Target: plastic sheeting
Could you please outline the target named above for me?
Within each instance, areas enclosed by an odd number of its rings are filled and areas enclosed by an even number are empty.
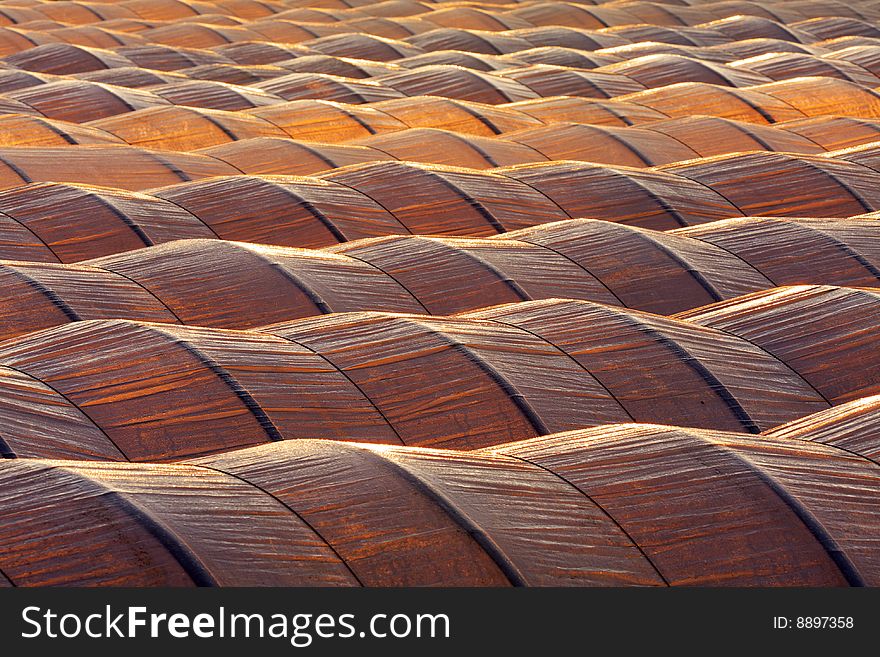
[[[386,101],[375,104],[375,109],[392,117],[407,127],[423,127],[440,128],[458,133],[471,134],[481,136],[492,136],[520,129],[542,125],[543,121],[540,117],[532,117],[527,113],[519,110],[517,104],[501,107],[478,103],[428,96],[415,96],[409,98]]]
[[[786,440],[806,440],[829,445],[880,463],[880,396],[869,396],[784,424],[765,433],[770,437]]]
[[[625,39],[606,32],[573,28],[557,24],[521,29],[515,32],[517,36],[528,41],[533,47],[554,46],[573,48],[589,51],[617,46],[626,43]],[[565,11],[562,7],[557,4],[556,11]]]
[[[723,33],[735,41],[740,41],[754,39],[775,39],[797,43],[805,40],[808,34],[784,24],[774,21],[772,14],[768,16],[733,16],[716,20],[711,23],[712,28]],[[760,10],[760,6],[752,6],[748,8]]]
[[[271,92],[261,91],[257,85],[245,86],[207,80],[189,80],[154,86],[149,89],[155,95],[168,101],[172,104],[231,111],[275,104],[283,101],[282,97]]]
[[[281,99],[290,101],[294,100],[313,99],[359,104],[379,101],[404,95],[397,90],[376,80],[371,79],[367,80],[313,73],[292,73],[281,77],[274,78],[252,85],[252,88],[263,90]]]
[[[490,71],[508,67],[519,60],[504,59],[497,55],[493,55],[455,50],[440,50],[407,57],[395,60],[394,64],[403,68],[412,69],[432,65],[453,65],[483,71]]]
[[[0,584],[329,585],[801,585],[880,584],[876,402],[878,370],[876,323],[880,268],[874,212],[880,207],[879,78],[880,11],[867,0],[658,4],[652,2],[473,4],[277,0],[130,0],[102,3],[23,1],[0,15],[0,230],[0,544]]]
[[[506,69],[496,72],[498,76],[514,80],[524,85],[543,98],[561,95],[595,98],[608,98],[636,92],[646,88],[641,82],[625,75],[619,75],[609,70],[585,71],[566,67],[543,64],[532,64],[534,65]]]
[[[730,67],[744,71],[751,71],[773,80],[783,80],[807,76],[820,76],[845,80],[867,87],[880,86],[880,79],[856,64],[842,60],[832,60],[801,53],[770,53],[732,63]]]
[[[508,176],[440,166],[392,162],[377,162],[340,169],[323,174],[319,178],[351,187],[368,196],[388,210],[412,233],[484,236],[532,225],[565,219],[569,216],[546,196],[529,185]]]
[[[388,206],[375,200],[356,185],[349,186],[315,178],[231,176],[184,184],[153,190],[154,195],[185,209],[203,222],[215,236],[224,239],[289,246],[314,247],[365,237],[410,232],[401,218],[390,212]],[[339,171],[359,170],[355,167]]]
[[[110,117],[89,123],[89,127],[100,129],[131,145],[162,150],[190,151],[226,143],[236,140],[258,137],[287,137],[287,133],[270,122],[242,113],[174,106],[151,108]]]
[[[441,317],[397,316],[363,313],[333,315],[267,327],[262,330],[291,339],[321,354],[355,383],[382,413],[405,444],[459,448],[474,448],[544,433],[627,419],[619,403],[587,372],[558,348],[529,332],[491,322],[475,322]]]
[[[661,169],[708,186],[731,201],[744,215],[838,217],[845,217],[880,209],[880,175],[868,168],[842,160],[808,155],[795,156],[781,153],[752,153],[728,155],[668,165]]]
[[[509,36],[492,32],[449,28],[440,28],[406,38],[406,42],[419,48],[424,51],[455,50],[486,54],[500,55],[530,48],[533,44],[520,36]]]
[[[601,68],[602,72],[618,74],[639,83],[643,88],[657,88],[676,83],[689,82],[708,83],[725,86],[744,87],[761,84],[774,79],[751,69],[740,70],[722,64],[703,61],[671,54],[652,54],[611,65]]]
[[[104,69],[77,74],[73,76],[81,80],[131,88],[144,88],[179,81],[186,81],[187,77],[181,74],[158,72],[136,67],[118,67],[120,68]]]
[[[497,173],[523,182],[551,199],[572,218],[596,218],[648,228],[663,230],[736,216],[742,213],[726,199],[708,186],[691,181],[683,176],[673,176],[664,172],[623,167],[611,167],[578,162],[551,162],[498,169]]]
[[[206,241],[180,241],[159,247],[90,261],[90,265],[115,272],[136,283],[160,300],[183,323],[204,326],[246,328],[323,313],[370,309],[398,312],[424,312],[423,308],[399,282],[359,259],[340,256],[323,251],[306,251],[214,240]],[[135,316],[120,310],[114,316],[122,318]]]
[[[333,35],[320,38],[308,42],[308,47],[313,50],[326,55],[378,61],[389,61],[420,54],[422,49],[410,43],[371,35],[354,33]]]
[[[196,153],[150,151],[121,145],[0,149],[0,163],[4,163],[7,189],[0,197],[20,196],[43,204],[41,212],[55,211],[55,204],[39,199],[44,187],[21,185],[31,178],[70,181],[56,189],[69,188],[84,196],[110,195],[142,207],[151,197],[121,190],[189,181],[151,192],[182,207],[169,208],[171,218],[181,218],[181,208],[190,212],[177,231],[160,230],[155,241],[207,237],[289,246],[318,247],[359,238],[402,233],[484,236],[571,218],[588,217],[665,231],[754,213],[796,218],[806,214],[845,217],[880,207],[875,178],[873,147],[831,153],[832,157],[767,152],[694,159],[657,168],[640,169],[561,161],[543,162],[484,170],[393,161],[391,156],[408,157],[418,134],[401,131],[367,140],[369,147],[272,141],[263,156],[249,157],[246,141]],[[423,149],[425,159],[481,159],[485,167],[505,158],[513,160],[541,157],[518,141],[523,133],[513,133],[507,146],[478,138],[433,131],[439,145]],[[71,262],[152,244],[152,237],[137,237],[137,228],[119,226],[114,233],[129,236],[119,243],[112,235],[102,235],[95,244],[78,241],[64,246],[70,253],[57,252],[62,261]],[[234,176],[250,169],[277,171],[273,158],[299,155],[302,160],[281,171],[325,171],[313,178]],[[105,209],[95,215],[57,225],[67,236],[96,234],[87,224],[104,221]],[[816,268],[817,282],[845,282],[824,265]],[[69,208],[58,208],[59,216],[74,217],[84,206],[78,200]],[[112,185],[120,189],[83,191],[76,183]],[[0,248],[0,257],[21,258],[13,253],[15,240]],[[460,149],[443,151],[442,145],[451,139]],[[790,197],[792,180],[798,181],[799,195]],[[662,135],[661,130],[641,129],[638,134]],[[114,162],[127,168],[107,167],[111,154]],[[7,206],[13,221],[20,210]],[[380,150],[386,140],[397,147]],[[42,221],[59,223],[49,215]]]
[[[51,183],[44,183],[18,187],[0,192],[0,210],[8,219],[16,222],[31,233],[61,262],[73,262],[121,251],[141,248],[158,242],[189,238],[211,236],[210,231],[194,217],[181,208],[150,196],[135,195],[117,190]],[[4,253],[4,258],[14,255]]]
[[[374,447],[317,441],[300,441],[260,447],[173,465],[147,465],[13,460],[0,463],[0,477],[4,486],[0,567],[8,581],[20,586],[89,584],[144,585],[551,585],[870,585],[879,581],[876,543],[878,466],[832,447],[802,441],[755,439],[729,433],[624,425],[532,440],[478,453]]]
[[[16,585],[167,585],[356,585],[356,580],[320,536],[278,500],[256,489],[252,484],[206,468],[83,464],[61,464],[15,461],[13,467],[4,467],[0,479],[7,496],[9,519],[3,523],[3,573]],[[56,503],[44,504],[44,496],[34,496],[34,490],[51,491]],[[8,540],[14,535],[27,536],[29,540]],[[248,536],[244,548],[242,527]]]
[[[833,57],[832,53],[823,48],[774,38],[759,37],[747,39],[723,45],[721,52],[726,53],[725,61],[729,63],[739,60],[766,54],[787,52],[813,54],[827,54],[829,58]]]
[[[0,362],[51,386],[86,413],[130,459],[175,458],[181,454],[216,451],[273,439],[321,436],[343,439],[473,448],[556,431],[631,419],[758,431],[827,407],[829,403],[799,375],[812,379],[811,361],[850,374],[852,395],[869,393],[873,356],[864,355],[865,376],[852,377],[847,354],[866,351],[858,341],[832,336],[842,346],[834,353],[811,360],[760,341],[735,337],[739,330],[715,331],[695,324],[579,301],[542,301],[500,306],[463,315],[460,319],[368,313],[341,313],[265,327],[260,334],[114,320],[80,322],[16,338],[0,347]],[[149,407],[167,410],[158,416],[148,412]],[[188,437],[182,442],[174,438],[178,430]],[[809,346],[809,334],[799,341]]]
[[[309,175],[335,168],[379,160],[392,160],[396,158],[382,151],[363,145],[349,144],[331,144],[298,141],[286,138],[254,137],[201,149],[199,153],[225,162],[245,174],[276,175]]]
[[[521,51],[500,57],[497,61],[505,65],[495,68],[505,68],[530,64],[539,64],[561,66],[582,69],[591,69],[617,62],[618,58],[611,54],[597,54],[571,48],[566,48],[558,46],[544,46]]]
[[[404,129],[407,125],[387,114],[371,107],[363,107],[320,100],[301,100],[247,111],[247,113],[275,124],[294,139],[337,143],[360,138],[387,131]]]
[[[682,117],[701,114],[761,124],[775,123],[805,117],[804,113],[791,105],[766,93],[762,93],[751,88],[733,88],[701,83],[684,82],[620,97],[622,101],[642,105],[671,117]],[[851,110],[858,113],[864,108],[860,103],[854,103]]]
[[[880,246],[876,234],[880,227],[880,223],[871,220],[847,219],[808,219],[747,218],[727,220],[676,231],[675,233],[714,244],[744,260],[760,271],[776,285],[811,283],[875,287],[880,285]]]
[[[586,162],[635,167],[652,166],[696,158],[699,154],[680,141],[661,132],[634,127],[595,126],[580,124],[557,123],[552,125],[504,134],[503,139],[528,146],[542,154],[549,160],[578,160]]]
[[[461,135],[447,131],[427,128],[414,128],[406,130],[379,135],[355,142],[388,155],[392,159],[459,166],[476,169],[484,169],[515,164],[545,161],[551,158],[528,145],[515,141],[517,133],[512,133],[509,140],[494,139],[472,135]]]
[[[63,75],[124,66],[131,66],[132,62],[122,55],[106,49],[98,49],[61,43],[54,43],[39,46],[5,57],[4,61],[19,69],[43,73]]]
[[[105,144],[122,143],[123,141],[114,135],[97,128],[47,119],[41,117],[11,114],[0,115],[0,146],[58,146],[72,144]]]
[[[622,305],[652,312],[667,314],[707,304],[722,298],[729,298],[767,287],[772,284],[763,275],[729,252],[694,240],[683,240],[675,235],[593,220],[572,220],[513,232],[503,237],[543,246],[575,262],[599,279]]]
[[[117,87],[81,80],[61,80],[5,93],[7,98],[23,103],[48,118],[81,123],[143,108],[170,104],[167,100],[144,90]]]
[[[554,471],[596,502],[629,534],[671,585],[769,585],[794,584],[818,586],[863,585],[878,581],[875,523],[877,519],[877,465],[832,448],[802,442],[753,439],[738,435],[658,427],[628,427],[593,430],[557,438],[540,439],[501,448],[500,453],[513,455]],[[841,552],[826,548],[833,542]]]
[[[864,45],[860,46],[853,46],[831,53],[826,57],[830,60],[849,62],[855,64],[877,76],[880,77],[880,47],[876,46],[871,46]]]
[[[497,307],[468,313],[464,317],[494,320],[518,327],[540,336],[563,350],[600,381],[636,422],[656,422],[660,408],[664,423],[755,432],[780,424],[780,417],[797,418],[828,406],[821,396],[783,364],[751,344],[720,332],[703,333],[693,324],[678,324],[661,317],[571,300],[552,300]]]
[[[432,314],[448,314],[503,303],[556,296],[594,300],[615,304],[619,302],[595,277],[570,260],[550,250],[511,240],[440,239],[436,238],[399,237],[360,241],[343,245],[334,250],[370,264],[385,272],[408,289],[426,311]],[[362,305],[361,309],[366,310],[370,306]]]
[[[172,71],[210,63],[233,63],[231,60],[216,52],[209,50],[181,47],[169,47],[156,44],[118,47],[117,52],[141,68],[163,71]]]
[[[337,57],[328,55],[308,55],[277,63],[275,68],[278,72],[263,77],[272,78],[287,74],[288,72],[328,74],[348,78],[366,78],[378,76],[397,71],[402,69],[396,64],[385,64],[369,60]]]
[[[177,319],[162,303],[139,285],[131,280],[97,268],[78,265],[65,266],[45,263],[0,263],[0,298],[0,340],[78,319],[95,319],[117,317],[130,317],[148,321],[173,322]]]
[[[169,83],[186,78],[197,80],[205,80],[245,86],[269,79],[287,74],[287,69],[272,65],[243,65],[221,64],[207,64],[183,70],[172,79],[165,80]]]
[[[454,66],[435,65],[386,75],[376,81],[404,96],[433,95],[455,99],[493,104],[507,103],[540,96],[528,87],[514,80],[497,75]]]
[[[880,371],[874,362],[878,329],[876,321],[880,296],[875,291],[823,286],[798,286],[754,294],[734,301],[725,302],[684,313],[680,316],[702,325],[717,328],[750,341],[781,360],[798,373],[817,391],[834,404],[841,403],[880,392]]]
[[[741,151],[763,150],[811,154],[820,153],[830,150],[825,144],[814,140],[812,136],[790,128],[799,121],[769,126],[716,117],[694,116],[674,119],[656,121],[644,126],[644,128],[665,134],[685,144],[702,157],[706,157]]]
[[[502,107],[514,109],[547,123],[570,122],[598,125],[638,125],[667,118],[667,116],[655,110],[633,103],[625,103],[617,99],[609,101],[564,96],[516,102]]]
[[[825,77],[807,77],[756,86],[753,91],[771,96],[795,108],[799,112],[808,117],[831,114],[836,114],[867,119],[880,118],[880,93],[868,88],[864,88],[851,82]]]
[[[7,337],[73,320],[116,317],[189,323],[227,328],[242,328],[334,311],[383,310],[448,314],[514,301],[559,297],[596,301],[668,314],[771,287],[776,282],[790,283],[812,278],[816,282],[880,286],[873,262],[879,260],[874,246],[876,222],[851,220],[839,226],[820,220],[781,221],[761,218],[706,224],[705,229],[663,233],[592,220],[569,220],[501,235],[491,240],[401,237],[354,241],[331,250],[351,259],[327,258],[326,253],[215,241],[181,241],[159,248],[142,248],[120,255],[86,262],[92,272],[114,271],[156,296],[173,316],[164,320],[133,305],[142,291],[101,300],[102,276],[83,276],[79,267],[31,268],[25,280],[9,287],[3,298],[17,312],[0,334]],[[117,201],[117,209],[129,206],[126,216],[161,238],[163,226],[149,225],[149,211],[162,215],[162,204],[130,205],[138,197]],[[803,262],[799,269],[793,265],[796,256]]]
[[[129,460],[159,460],[219,451],[281,439],[319,435],[357,441],[399,442],[398,436],[360,390],[326,359],[303,346],[273,335],[111,320],[102,322],[82,322],[25,336],[3,346],[2,361],[56,389],[100,427]]]
[[[842,149],[878,141],[880,141],[880,122],[836,116],[832,117],[826,116],[787,122],[777,126],[791,133],[800,135],[809,140],[818,144],[827,151]]]

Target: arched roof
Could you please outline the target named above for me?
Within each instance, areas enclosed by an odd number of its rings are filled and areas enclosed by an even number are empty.
[[[294,139],[335,143],[356,139],[391,130],[399,130],[408,126],[387,113],[369,106],[363,107],[356,105],[316,99],[307,99],[247,110],[245,113],[265,120],[279,127]]]
[[[233,63],[233,61],[219,52],[203,49],[183,47],[173,47],[156,44],[145,44],[141,45],[125,46],[116,49],[117,53],[122,55],[139,67],[162,71],[172,71],[210,63]]]
[[[400,92],[391,86],[372,79],[366,80],[314,73],[291,73],[284,76],[274,78],[255,84],[252,88],[265,91],[283,100],[317,99],[357,104],[373,102],[402,96]]]
[[[628,226],[618,223],[586,219],[576,219],[523,229],[493,239],[493,241],[516,240],[540,246],[559,254],[576,263],[594,276],[614,295],[619,305],[662,314],[671,314],[681,309],[698,307],[721,299],[734,297],[772,285],[765,276],[748,263],[729,252],[706,241],[682,239],[674,233],[666,233]],[[591,298],[596,301],[609,302],[598,298]]]
[[[801,136],[819,145],[827,151],[832,151],[870,143],[880,140],[880,121],[837,116],[821,116],[786,122],[775,126]]]
[[[75,262],[107,254],[138,248],[160,242],[188,238],[210,236],[210,232],[185,210],[152,196],[105,188],[56,183],[37,183],[0,191],[0,211],[3,223],[15,223],[30,232],[43,246],[48,253],[39,259],[46,261]],[[1,256],[9,259],[15,252],[4,249]]]
[[[805,53],[769,53],[731,63],[731,68],[758,73],[767,78],[776,81],[807,76],[820,76],[844,80],[868,87],[880,86],[880,78],[857,64],[843,60],[826,59]]]
[[[456,66],[434,65],[387,75],[379,79],[383,86],[396,90],[401,95],[411,96],[418,95],[434,95],[462,100],[494,104],[504,103],[538,97],[537,93],[516,80]]]
[[[150,91],[157,96],[166,100],[172,104],[232,111],[280,103],[285,99],[269,91],[260,89],[257,85],[245,86],[207,80],[184,80],[150,87]]]
[[[564,94],[570,96],[580,96],[592,98],[609,98],[636,92],[645,88],[641,82],[629,76],[612,72],[605,66],[602,71],[597,70],[591,71],[571,68],[564,66],[553,66],[545,64],[534,64],[527,66],[509,68],[495,72],[498,76],[514,80],[532,90],[540,97],[555,96]]]
[[[152,191],[153,195],[176,205],[197,217],[220,239],[237,240],[286,246],[312,247],[365,237],[409,232],[402,222],[384,206],[353,185],[335,184],[332,179],[285,177],[262,177],[238,175],[170,186]]]
[[[69,80],[65,79],[5,93],[6,98],[25,104],[48,118],[81,123],[131,111],[159,105],[168,105],[169,101],[145,90],[120,87],[81,80]]]
[[[559,46],[542,46],[520,51],[498,57],[499,64],[504,63],[508,65],[538,64],[562,66],[583,69],[592,69],[614,63],[619,59],[611,54],[601,54]],[[498,68],[506,68],[506,66],[498,66]]]
[[[655,121],[643,126],[645,129],[662,133],[686,145],[700,156],[705,157],[741,151],[761,150],[813,154],[829,150],[821,140],[814,140],[810,134],[796,130],[789,130],[790,126],[799,125],[801,120],[768,126],[718,117],[694,115],[680,118]]]
[[[569,216],[553,201],[529,185],[509,176],[445,166],[398,162],[375,162],[335,170],[319,175],[321,179],[346,185],[368,196],[388,210],[412,233],[431,234],[486,236],[531,225],[564,219]]]
[[[352,142],[345,144],[330,144],[292,140],[286,138],[268,137],[252,137],[201,149],[199,153],[221,160],[245,174],[274,175],[311,175],[330,169],[371,161],[397,159],[385,152],[363,145],[357,145]]]
[[[107,144],[79,146],[75,149],[64,147],[0,147],[0,189],[7,189],[31,182],[49,182],[80,183],[92,185],[103,185],[126,190],[139,190],[177,182],[236,173],[236,170],[223,162],[197,154],[153,151],[128,146]]]
[[[408,42],[371,35],[351,33],[332,35],[304,42],[303,45],[313,50],[326,55],[378,61],[389,61],[421,53],[422,49]]]
[[[462,50],[470,52],[494,55],[504,54],[527,49],[534,44],[521,36],[515,34],[510,36],[493,32],[450,28],[439,28],[405,38],[406,42],[424,51],[451,50]]]
[[[142,88],[180,81],[186,81],[186,76],[180,73],[155,71],[132,66],[126,66],[117,68],[103,69],[75,74],[76,79],[122,87],[135,88]]]
[[[99,128],[48,119],[41,117],[17,114],[2,114],[0,118],[0,146],[56,146],[72,144],[103,144],[122,143],[121,139]]]
[[[665,230],[740,215],[740,211],[723,196],[713,191],[712,187],[691,180],[685,176],[671,175],[662,171],[597,165],[583,162],[558,161],[498,169],[499,174],[519,180],[542,193],[572,217],[598,218],[652,229]]]
[[[259,117],[242,113],[183,106],[164,106],[145,109],[109,117],[89,123],[89,127],[103,131],[131,145],[162,150],[181,151],[191,151],[237,140],[258,137],[287,137],[287,133],[272,123]]]
[[[829,445],[880,463],[880,396],[875,395],[861,398],[785,424],[766,432],[767,437],[783,440],[802,440]]]
[[[714,244],[749,263],[776,285],[789,285],[807,283],[880,287],[880,249],[875,243],[880,224],[875,221],[855,218],[845,219],[751,217],[718,221],[675,231],[675,233]]]
[[[796,53],[819,54],[831,56],[831,52],[818,46],[798,43],[778,39],[764,38],[750,38],[712,47],[729,63],[770,53],[781,53],[785,52]]]
[[[21,52],[4,57],[5,62],[23,70],[52,74],[69,74],[132,65],[132,61],[121,54],[105,49],[90,48],[61,43],[51,43],[30,48]]]
[[[848,81],[825,77],[804,77],[756,86],[753,91],[769,95],[789,105],[805,116],[809,117],[830,114],[836,114],[867,119],[880,118],[880,94],[872,89],[867,89]]]
[[[520,109],[520,105],[516,103],[500,106],[433,96],[412,96],[412,97],[383,101],[370,106],[394,119],[407,127],[440,128],[460,133],[484,136],[492,136],[524,128],[542,125],[542,119]]]
[[[760,38],[768,38],[794,42],[802,42],[807,35],[784,24],[778,22],[770,17],[737,15],[723,18],[709,22],[704,26],[723,33],[735,41]],[[742,3],[750,5],[754,8],[760,10],[760,6],[756,6],[751,3]]]
[[[677,139],[658,131],[636,127],[599,126],[581,124],[554,123],[550,125],[504,134],[504,140],[524,145],[542,154],[549,160],[579,160],[604,164],[638,167],[660,165],[698,157],[698,153]]]
[[[734,301],[724,302],[680,314],[690,321],[722,330],[750,341],[783,361],[796,371],[830,402],[837,404],[877,393],[880,389],[880,364],[874,362],[877,328],[876,319],[880,297],[876,290],[814,286],[796,286],[755,293]]]
[[[508,140],[496,139],[471,135],[462,135],[448,131],[429,128],[413,128],[402,131],[381,134],[355,142],[389,155],[391,159],[459,166],[477,169],[483,169],[520,163],[544,161],[552,159],[533,147],[517,141],[514,136]]]
[[[305,55],[286,61],[277,62],[277,72],[264,76],[264,79],[278,77],[285,75],[289,72],[330,74],[336,76],[360,79],[373,77],[396,71],[402,68],[396,64],[391,64],[361,59],[346,58],[320,54],[314,55]]]
[[[732,154],[668,165],[661,169],[707,185],[736,205],[744,215],[846,217],[880,208],[880,191],[878,173],[866,167],[835,158],[811,155],[758,152],[754,153]],[[789,194],[793,186],[801,191],[796,197]]]
[[[621,102],[618,98],[606,101],[601,99],[589,99],[581,97],[560,96],[526,100],[503,105],[501,107],[513,109],[547,123],[564,122],[568,121],[596,125],[639,125],[667,118],[667,115],[651,108],[634,103]]]
[[[640,84],[645,88],[657,88],[676,83],[693,82],[716,84],[724,86],[739,87],[753,86],[767,82],[772,79],[759,71],[755,72],[751,69],[740,70],[718,63],[714,63],[671,54],[654,54],[639,57],[615,64],[604,66],[600,71],[624,76]]]
[[[501,59],[499,56],[479,53],[466,52],[459,50],[439,50],[401,58],[393,63],[404,68],[412,69],[430,65],[452,65],[484,71],[490,71],[507,67],[511,63],[509,59]]]
[[[780,415],[798,417],[821,409],[827,402],[783,364],[747,342],[719,333],[709,336],[695,331],[696,324],[674,324],[663,317],[570,300],[550,300],[494,307],[467,313],[462,317],[494,320],[523,329],[540,336],[563,350],[597,378],[636,422],[653,422],[661,411],[664,422],[751,432],[775,426]],[[665,373],[662,381],[648,379],[658,368]],[[605,349],[589,348],[597,341],[609,347]],[[652,400],[641,396],[646,389],[652,390]],[[650,371],[638,371],[647,362],[651,362]],[[654,395],[664,398],[660,411]],[[727,371],[733,361],[737,364],[733,371]]]
[[[619,97],[623,101],[645,106],[671,117],[684,117],[696,114],[710,115],[755,123],[766,124],[802,118],[807,114],[785,101],[760,90],[766,90],[766,85],[742,89],[692,82],[672,84],[658,89],[652,89]],[[859,110],[863,106],[857,105]]]
[[[483,240],[479,239],[405,236],[391,236],[343,244],[330,250],[370,264],[391,277],[405,287],[428,314],[449,314],[502,303],[561,296],[619,305],[619,301],[605,285],[578,262],[540,244],[512,239]]]
[[[874,481],[876,467],[830,446],[669,427],[624,425],[526,441],[480,454],[399,448],[383,449],[321,441],[280,443],[174,465],[89,464],[78,462],[4,461],[3,483],[18,494],[4,498],[5,516],[16,521],[2,536],[27,535],[27,551],[4,551],[3,572],[14,584],[261,584],[264,578],[297,584],[350,585],[552,585],[574,576],[583,585],[836,585],[873,583],[876,578],[876,558],[858,528],[877,525],[873,505],[846,505],[846,495],[864,495],[854,481]],[[792,460],[809,470],[816,479],[797,479],[785,465]],[[176,541],[159,542],[149,526],[172,527]],[[137,537],[138,552],[111,537],[119,530]],[[524,506],[512,482],[528,482],[531,503]],[[627,467],[622,452],[639,448],[639,468]],[[56,559],[35,572],[30,563],[51,550]],[[50,498],[35,493],[35,486],[46,484],[59,492]],[[338,485],[315,488],[332,474]],[[391,553],[403,567],[387,568]],[[253,538],[244,549],[239,545],[245,532]],[[672,540],[684,531],[692,538],[685,542]],[[534,528],[530,532],[509,531],[510,526]],[[430,543],[417,539],[427,533],[435,537]],[[220,490],[225,503],[211,502]],[[827,551],[830,539],[841,551]],[[736,487],[718,484],[733,479]]]

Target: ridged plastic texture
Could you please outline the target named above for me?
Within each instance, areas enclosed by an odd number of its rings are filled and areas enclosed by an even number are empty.
[[[0,0],[0,586],[878,586],[880,575],[880,8],[870,0],[723,1],[389,0]]]

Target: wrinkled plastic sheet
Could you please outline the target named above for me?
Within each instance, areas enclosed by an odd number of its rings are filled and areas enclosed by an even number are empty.
[[[721,329],[730,334],[740,336],[773,355],[810,383],[813,388],[831,402],[837,404],[880,392],[880,370],[875,362],[878,329],[876,321],[880,297],[875,290],[824,286],[797,286],[755,293],[746,297],[683,313],[679,316],[702,325]]]

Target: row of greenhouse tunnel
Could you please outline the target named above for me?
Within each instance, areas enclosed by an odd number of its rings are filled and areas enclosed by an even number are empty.
[[[869,0],[468,0],[0,0],[0,587],[150,587],[291,586],[393,587],[726,586],[880,587],[880,8]]]
[[[218,239],[303,248],[329,247],[364,238],[398,235],[428,235],[505,238],[511,232],[587,217],[623,226],[692,235],[712,230],[707,224],[738,217],[841,219],[841,228],[872,217],[880,208],[880,151],[875,143],[829,156],[760,152],[740,153],[685,161],[657,168],[636,169],[574,161],[557,161],[484,170],[385,160],[345,166],[311,177],[238,175],[212,160],[200,160],[188,154],[158,154],[142,151],[93,149],[85,157],[79,148],[0,150],[0,164],[7,166],[7,188],[0,192],[0,229],[8,237],[0,243],[0,259],[71,263],[182,239]],[[96,186],[87,179],[123,178],[136,170],[138,184],[167,183],[139,192]],[[69,182],[33,182],[23,168],[47,178],[74,178]],[[105,166],[112,154],[113,162],[132,167],[125,170]],[[82,221],[69,222],[65,218],[82,212]],[[789,195],[791,184],[798,185],[799,195]]]

